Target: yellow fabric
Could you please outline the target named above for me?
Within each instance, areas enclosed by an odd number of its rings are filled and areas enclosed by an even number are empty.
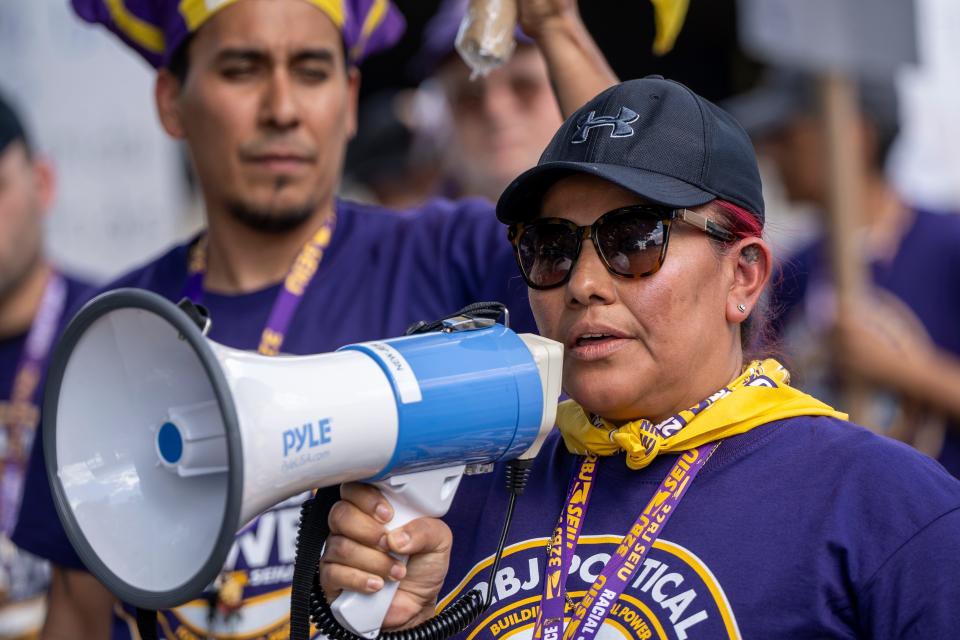
[[[342,29],[346,20],[346,12],[343,0],[306,0],[316,6],[329,16],[338,29]]]
[[[217,5],[213,8],[208,7],[207,0],[181,0],[179,7],[180,14],[183,18],[189,32],[193,33],[211,16],[214,11],[221,9],[231,4],[234,0],[225,0]]]
[[[389,6],[388,0],[376,0],[372,6],[364,21],[359,41],[353,47],[351,51],[351,57],[357,57],[363,50],[369,37],[382,22],[387,15],[387,11]]]
[[[654,7],[656,32],[653,48],[654,53],[661,56],[671,51],[684,23],[688,8],[689,0],[651,0]]]
[[[142,20],[129,11],[122,0],[107,0],[106,6],[114,23],[121,32],[142,48],[155,53],[162,53],[165,49],[165,40],[162,30]]]
[[[371,35],[387,15],[388,4],[387,0],[376,0],[374,4],[371,8],[364,22],[362,30],[362,35],[365,39]]]
[[[752,362],[740,377],[699,404],[657,425],[645,419],[636,420],[618,427],[598,417],[591,417],[574,401],[562,402],[558,409],[557,424],[568,450],[576,454],[593,453],[604,456],[626,452],[626,463],[632,469],[642,469],[651,463],[659,453],[680,453],[731,436],[743,433],[755,427],[774,421],[797,416],[827,416],[847,420],[847,415],[796,389],[789,386],[789,372],[774,359]]]
[[[230,5],[237,0],[181,0],[179,7],[180,12],[187,26],[188,31],[193,33],[217,11]],[[345,12],[343,0],[304,0],[322,10],[331,19],[338,29],[342,29],[345,21]]]

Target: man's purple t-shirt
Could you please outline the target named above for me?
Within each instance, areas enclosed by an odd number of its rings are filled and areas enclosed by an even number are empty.
[[[960,358],[960,237],[960,215],[934,213],[918,209],[910,227],[904,235],[893,260],[870,264],[873,285],[892,293],[901,300],[923,326],[934,345]],[[816,293],[823,290],[828,277],[828,256],[825,242],[821,239],[803,248],[783,263],[782,277],[776,277],[772,307],[777,314],[774,323],[774,331],[782,337],[800,322],[805,325],[818,324],[816,316],[830,305],[821,303]],[[938,459],[955,476],[960,478],[960,423],[947,424],[943,447]],[[799,386],[804,388],[803,375],[796,378]]]
[[[335,233],[292,321],[281,350],[289,354],[324,353],[350,343],[399,336],[415,321],[439,319],[473,302],[495,300],[508,305],[512,328],[518,331],[535,331],[525,286],[519,274],[503,226],[497,222],[489,203],[476,198],[454,202],[436,199],[414,210],[395,212],[343,201],[338,203]],[[243,608],[227,620],[218,619],[215,638],[267,638],[286,629],[289,608],[289,591],[301,497],[296,497],[266,512],[239,536],[225,567],[227,579],[245,582]],[[34,448],[24,504],[15,538],[23,547],[64,567],[82,568],[54,513],[39,443]],[[205,293],[203,302],[212,317],[210,339],[234,348],[255,350],[280,284],[236,297]],[[181,298],[187,275],[187,248],[184,244],[106,288],[135,287],[151,290],[175,302]],[[169,638],[207,637],[209,606],[202,599],[161,615],[161,629]],[[130,613],[118,612],[114,637],[133,637]]]
[[[735,638],[949,638],[960,628],[960,483],[933,461],[908,447],[831,418],[798,417],[765,425],[723,441],[691,485],[659,537],[596,633],[579,633],[586,640],[704,639]],[[557,523],[577,461],[554,432],[535,462],[526,490],[518,501],[502,564],[493,580],[495,600],[478,625],[457,637],[473,640],[530,640],[541,599],[548,541]],[[580,538],[564,585],[574,604],[580,601],[677,459],[665,454],[641,471],[629,470],[622,454],[600,459]],[[493,475],[465,477],[446,520],[453,532],[452,562],[440,597],[443,607],[476,585],[485,593],[507,500],[501,465]]]

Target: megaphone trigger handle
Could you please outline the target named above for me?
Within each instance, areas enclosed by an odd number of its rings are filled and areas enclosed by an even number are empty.
[[[412,628],[381,633],[378,640],[446,640],[464,631],[472,624],[491,606],[494,589],[490,588],[483,590],[475,587],[447,605],[440,613]],[[518,496],[522,493],[532,465],[526,461],[512,460],[507,466],[509,498],[502,528],[492,563],[488,571],[487,584],[492,584],[498,573]],[[333,611],[319,583],[318,572],[314,570],[314,576],[310,615],[319,630],[330,640],[359,640],[359,636],[344,627],[340,619]],[[291,634],[291,640],[306,639],[309,625],[305,622],[303,632],[298,636]],[[312,559],[305,562],[303,566],[316,566]]]
[[[394,517],[386,526],[386,530],[395,530],[415,519],[422,517],[440,517],[447,513],[465,469],[465,464],[457,466],[399,475],[373,483],[382,493],[394,511]],[[343,591],[330,606],[336,620],[344,627],[357,635],[371,640],[380,634],[380,628],[399,585],[397,581],[388,581],[381,590],[373,594]],[[402,564],[406,564],[408,558],[404,555],[391,554]]]
[[[212,324],[209,312],[203,305],[197,304],[185,297],[180,300],[177,305],[194,323],[201,332],[203,336],[207,335]]]

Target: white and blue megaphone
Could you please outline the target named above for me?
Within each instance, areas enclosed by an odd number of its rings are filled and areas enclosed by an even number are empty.
[[[535,335],[518,335],[498,323],[478,328],[469,318],[449,322],[448,330],[348,346],[325,355],[267,357],[226,347],[206,339],[197,319],[156,294],[129,289],[107,293],[91,301],[70,323],[50,365],[44,411],[44,451],[53,497],[69,538],[88,569],[120,599],[145,609],[171,608],[197,597],[219,574],[238,529],[264,510],[308,489],[361,480],[377,483],[395,507],[391,529],[422,515],[444,515],[466,466],[535,455],[554,422],[561,377],[562,345]],[[360,636],[376,637],[397,583],[390,582],[378,595],[343,593],[332,607],[339,621]]]

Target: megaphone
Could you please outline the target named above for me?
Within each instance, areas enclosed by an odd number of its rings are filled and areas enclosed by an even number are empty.
[[[226,347],[207,339],[199,320],[160,296],[142,290],[122,289],[95,297],[69,324],[51,362],[44,407],[44,455],[55,504],[70,541],[87,568],[116,596],[143,609],[172,608],[195,598],[218,576],[238,530],[266,509],[308,489],[355,481],[376,482],[396,509],[391,529],[422,515],[444,515],[466,466],[535,455],[554,422],[561,375],[563,345],[532,334],[518,335],[502,325],[466,317],[449,319],[442,331],[347,346],[323,355],[267,357]],[[387,587],[374,595],[344,593],[333,605],[338,620],[357,635],[375,637],[394,593]]]

